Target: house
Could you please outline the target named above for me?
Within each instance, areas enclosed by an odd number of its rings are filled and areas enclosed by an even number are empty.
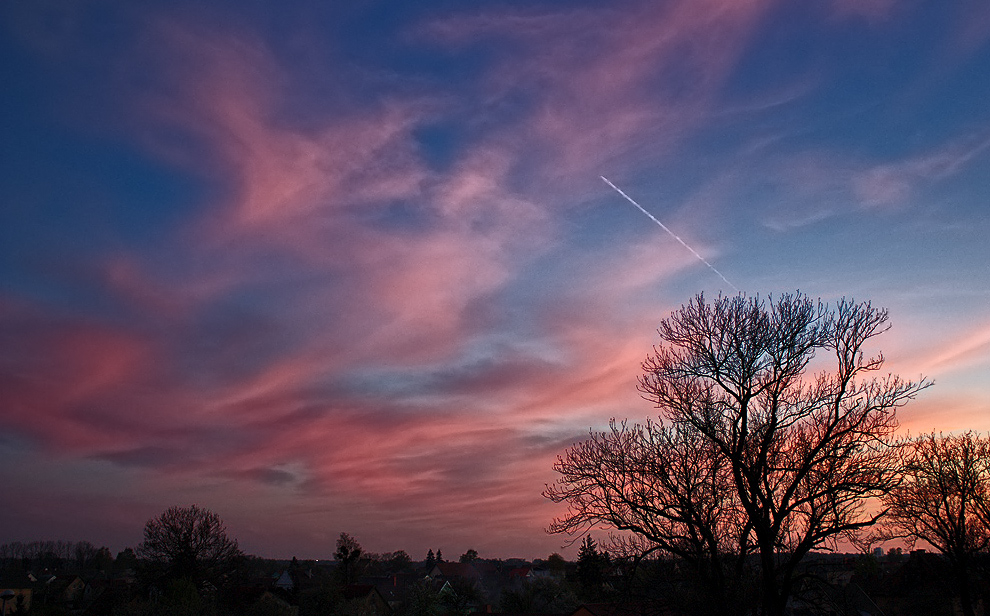
[[[121,578],[107,580],[103,579],[94,579],[89,581],[84,592],[83,607],[73,613],[83,616],[111,616],[118,611],[120,606],[130,602],[139,596],[137,586]]]
[[[447,580],[460,578],[475,581],[480,580],[481,576],[477,569],[471,563],[449,562],[437,562],[430,570],[427,575],[432,579],[443,579]]]
[[[72,574],[43,574],[37,577],[40,583],[39,594],[44,599],[44,603],[62,605],[72,609],[77,609],[83,602],[87,588],[87,584],[80,576]]]
[[[293,580],[288,570],[284,570],[275,582],[275,587],[285,591],[290,592],[294,589],[295,585]]]
[[[534,578],[534,570],[530,567],[517,567],[509,570],[507,575],[510,581],[519,580],[528,580]]]
[[[417,574],[396,573],[391,575],[383,576],[364,577],[358,582],[364,584],[371,584],[375,586],[379,592],[386,600],[394,611],[406,598],[411,587],[421,581],[422,577]]]
[[[288,593],[278,588],[267,588],[271,583],[267,576],[262,580],[237,587],[228,599],[232,607],[237,609],[239,614],[251,611],[258,613],[281,616],[297,616],[299,608],[288,601]]]
[[[13,613],[21,613],[30,609],[33,590],[31,581],[25,573],[2,572],[0,576],[0,608],[3,616]]]
[[[391,616],[392,610],[388,602],[374,585],[368,584],[353,584],[345,587],[344,592],[344,599],[347,605],[347,613],[357,616]]]

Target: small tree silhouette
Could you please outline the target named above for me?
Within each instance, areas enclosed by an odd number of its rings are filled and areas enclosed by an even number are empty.
[[[339,562],[339,570],[344,584],[354,584],[358,575],[358,564],[363,553],[363,549],[357,541],[347,533],[341,533],[336,543],[335,559]]]

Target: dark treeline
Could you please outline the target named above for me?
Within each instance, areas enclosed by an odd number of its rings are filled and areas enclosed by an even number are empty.
[[[12,542],[0,544],[0,562],[8,564],[12,561],[19,561],[28,567],[59,569],[68,566],[79,568],[106,569],[114,563],[114,557],[107,547],[98,547],[87,541],[43,540],[27,542]]]
[[[374,553],[365,551],[355,537],[341,533],[332,560],[266,559],[244,554],[215,512],[195,506],[170,508],[144,525],[144,541],[133,549],[127,548],[112,559],[107,548],[96,548],[87,542],[47,541],[5,543],[0,552],[0,588],[13,592],[5,613],[65,616],[72,613],[96,616],[225,616],[229,615],[334,616],[453,616],[481,612],[570,614],[583,602],[600,601],[612,595],[607,583],[613,573],[607,557],[591,543],[575,564],[556,554],[534,561],[489,559],[472,549],[449,561],[440,549],[429,551],[422,560],[415,560],[405,551]]]
[[[334,560],[267,559],[231,552],[229,563],[212,563],[223,571],[217,578],[205,567],[185,568],[170,560],[154,561],[142,549],[121,551],[106,568],[91,568],[99,562],[65,558],[67,547],[83,543],[82,552],[89,552],[86,542],[47,541],[4,545],[0,589],[19,578],[31,588],[30,600],[11,601],[7,613],[64,616],[71,614],[122,616],[459,616],[480,613],[576,616],[609,615],[679,616],[714,612],[702,585],[686,561],[654,552],[644,557],[640,545],[613,537],[600,543],[587,534],[573,563],[556,554],[534,561],[489,559],[471,549],[450,562],[433,549],[420,561],[403,551],[373,553],[364,551],[357,539],[345,534],[340,539]],[[828,615],[947,616],[957,613],[952,562],[938,554],[890,548],[885,555],[872,551],[856,554],[815,553],[806,560],[801,570],[803,582],[787,612],[796,616]],[[975,600],[986,601],[986,584],[976,583]],[[977,557],[974,570],[985,572],[983,557]],[[754,576],[748,591],[755,596],[759,586]],[[50,562],[51,554],[63,555]]]

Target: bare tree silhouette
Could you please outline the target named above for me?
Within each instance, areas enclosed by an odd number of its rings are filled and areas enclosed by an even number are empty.
[[[737,602],[731,582],[741,576],[748,554],[758,566],[761,612],[768,616],[782,616],[794,587],[800,561],[814,548],[833,545],[839,538],[875,524],[881,513],[869,513],[865,503],[888,492],[898,481],[894,443],[895,411],[931,383],[906,381],[896,376],[870,377],[883,366],[883,356],[865,357],[863,345],[889,328],[887,311],[843,299],[833,308],[798,293],[768,299],[720,296],[710,303],[701,294],[659,323],[661,342],[644,362],[638,389],[660,410],[660,421],[633,425],[612,422],[611,430],[572,447],[554,464],[561,477],[544,492],[550,500],[568,503],[568,513],[552,522],[548,531],[575,534],[601,523],[638,534],[653,543],[655,548],[681,556],[696,567],[727,610]],[[832,353],[832,369],[810,372],[818,352]]]
[[[147,522],[144,529],[144,540],[138,547],[137,554],[162,570],[168,576],[174,578],[187,578],[197,584],[207,581],[216,584],[221,577],[235,568],[242,554],[235,540],[228,536],[225,525],[217,514],[207,509],[193,505],[187,508],[175,506],[168,509],[159,516]]]
[[[893,535],[926,542],[941,552],[949,561],[964,615],[974,616],[975,610],[971,586],[971,577],[975,555],[990,549],[990,439],[970,431],[962,434],[946,436],[933,434],[923,435],[903,446],[901,462],[903,481],[888,493],[884,501],[889,510],[885,525]]]

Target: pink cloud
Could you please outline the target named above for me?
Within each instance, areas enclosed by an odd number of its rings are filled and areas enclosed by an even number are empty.
[[[916,436],[919,434],[940,431],[947,433],[969,430],[990,431],[990,405],[982,395],[974,396],[945,390],[937,384],[934,388],[898,413],[901,434]]]
[[[6,420],[13,430],[26,432],[46,447],[65,453],[87,452],[97,447],[117,442],[136,422],[127,420],[127,412],[116,408],[121,390],[130,390],[136,382],[145,382],[154,365],[155,349],[150,342],[135,334],[93,323],[44,323],[29,316],[6,324],[20,330],[8,336],[9,350],[17,352],[21,365],[7,371],[5,389]]]
[[[185,24],[163,23],[159,28],[154,54],[164,57],[173,88],[145,100],[145,116],[156,120],[158,126],[194,135],[208,148],[211,163],[231,181],[229,202],[211,232],[226,237],[248,232],[255,241],[273,236],[290,245],[295,238],[284,232],[299,232],[317,216],[339,216],[349,208],[374,206],[379,202],[417,195],[425,174],[414,153],[410,131],[427,110],[418,102],[380,101],[367,110],[335,109],[320,115],[320,127],[290,122],[280,112],[286,90],[285,68],[275,61],[262,43],[245,34],[198,30]],[[160,140],[160,133],[146,130],[146,137],[159,154],[169,157],[168,142]]]
[[[924,347],[917,350],[912,356],[904,358],[903,362],[910,365],[923,373],[932,375],[937,378],[941,375],[968,370],[987,361],[990,356],[990,323],[975,324],[967,331],[955,334],[950,337],[933,342],[929,341]]]

